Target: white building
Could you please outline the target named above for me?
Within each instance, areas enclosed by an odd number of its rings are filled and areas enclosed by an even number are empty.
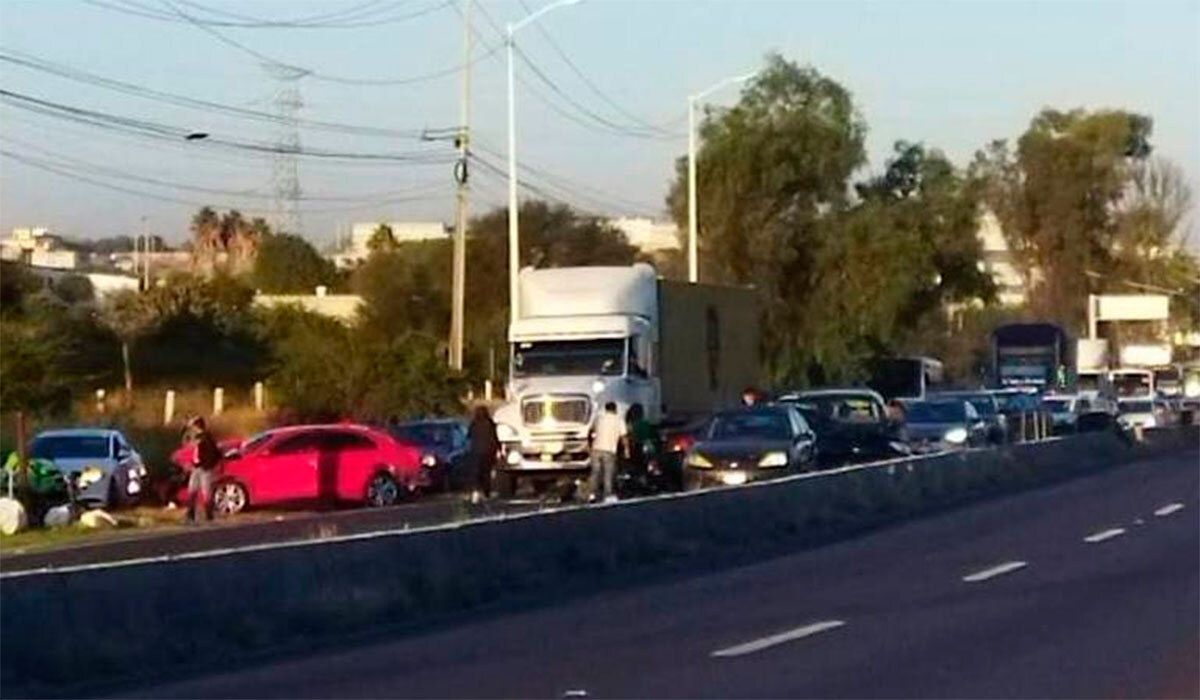
[[[678,250],[680,246],[678,235],[678,228],[673,222],[663,222],[643,217],[619,217],[608,222],[624,233],[629,243],[644,253],[651,253],[669,250]]]
[[[272,295],[257,293],[252,301],[255,305],[267,308],[296,307],[305,311],[329,317],[345,324],[352,324],[357,318],[364,301],[361,296],[353,294],[328,294],[326,286],[317,286],[312,295],[290,294]]]
[[[982,246],[981,270],[990,274],[997,287],[997,301],[1004,306],[1021,306],[1027,301],[1026,280],[1021,273],[1009,248],[998,218],[990,211],[985,211],[980,217],[977,232],[977,236]]]
[[[395,241],[399,244],[421,242],[448,240],[450,236],[449,228],[443,222],[427,222],[376,221],[354,223],[351,227],[349,237],[342,242],[340,250],[329,257],[340,267],[349,267],[366,259],[370,253],[369,242],[380,226],[385,224],[391,228]]]
[[[0,258],[11,261],[22,261],[36,265],[31,259],[35,253],[45,253],[63,250],[62,239],[43,227],[20,227],[13,229],[9,238],[0,239]],[[70,265],[74,266],[74,260]]]

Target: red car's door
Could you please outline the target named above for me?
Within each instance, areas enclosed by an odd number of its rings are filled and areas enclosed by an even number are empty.
[[[247,471],[252,502],[260,503],[314,498],[317,494],[318,465],[320,454],[321,431],[305,431],[284,436],[266,448],[263,454],[258,456]]]
[[[368,481],[382,462],[380,451],[372,439],[366,434],[356,431],[336,431],[331,440],[336,456],[336,487],[337,495],[340,500],[359,502],[364,500]]]

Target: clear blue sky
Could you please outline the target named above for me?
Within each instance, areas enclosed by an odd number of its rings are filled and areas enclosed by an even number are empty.
[[[681,132],[675,140],[646,140],[584,128],[562,117],[525,87],[517,96],[520,162],[552,174],[569,199],[599,213],[661,213],[674,158],[684,153],[685,96],[724,77],[755,69],[769,50],[813,66],[847,86],[869,126],[870,169],[879,169],[896,139],[921,140],[965,166],[975,150],[994,138],[1016,138],[1041,107],[1126,108],[1152,116],[1156,151],[1183,166],[1200,198],[1200,2],[868,2],[588,0],[556,11],[518,33],[518,43],[554,83],[585,108],[626,126],[631,120],[607,104],[572,72],[538,30],[544,27],[598,89],[634,116]],[[461,63],[463,21],[447,0],[349,0],[345,2],[165,0],[0,0],[1,47],[147,88],[268,111],[275,86],[257,60],[173,13],[227,19],[220,11],[281,21],[359,8],[364,20],[429,11],[408,21],[359,28],[214,28],[222,35],[264,54],[330,76],[389,79],[424,74]],[[149,141],[63,122],[0,105],[0,146],[7,151],[65,167],[73,174],[139,192],[251,211],[268,209],[272,166],[264,154],[220,150],[211,144]],[[41,224],[71,236],[96,237],[136,231],[145,215],[153,232],[181,241],[195,207],[77,182],[0,155],[0,229]],[[341,225],[378,218],[451,220],[454,205],[449,165],[340,165],[301,159],[300,180],[306,195],[321,199],[304,203],[304,234],[320,245]],[[300,83],[305,118],[406,130],[457,124],[460,78],[452,75],[411,85],[348,85],[305,77]],[[278,127],[119,94],[0,62],[2,89],[68,105],[199,130],[240,142],[276,139]],[[503,167],[506,132],[502,52],[475,64],[472,120],[481,154]],[[303,146],[363,153],[397,150],[449,154],[450,144],[301,130]],[[504,201],[504,180],[476,169],[474,211]],[[524,16],[520,1],[485,2],[484,9],[500,24]],[[241,198],[157,186],[118,175],[246,194]],[[173,23],[122,14],[101,4],[172,15]],[[477,28],[488,45],[500,43],[495,29],[477,12]],[[548,96],[527,67],[518,63],[518,72]],[[374,205],[409,192],[419,201]],[[733,88],[711,96],[719,104],[737,98]]]

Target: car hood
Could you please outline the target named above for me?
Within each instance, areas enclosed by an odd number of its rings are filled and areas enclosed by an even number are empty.
[[[967,429],[967,424],[959,422],[953,422],[949,423],[908,423],[908,432],[911,440],[941,440],[948,431],[956,428]]]
[[[51,460],[55,467],[63,474],[69,474],[75,472],[82,472],[87,469],[92,468],[96,468],[107,474],[111,472],[116,468],[117,464],[116,460],[109,458],[60,458]]]
[[[790,443],[785,440],[730,440],[726,441],[705,441],[697,443],[693,450],[711,459],[728,460],[756,460],[769,452],[778,451],[787,452],[790,448]]]

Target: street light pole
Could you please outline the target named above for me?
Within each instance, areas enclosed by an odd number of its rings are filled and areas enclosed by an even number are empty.
[[[576,4],[582,0],[559,0],[541,8],[515,23],[506,24],[507,88],[508,110],[508,177],[509,181],[508,202],[509,286],[510,319],[515,321],[519,315],[518,277],[519,271],[519,222],[517,188],[514,67],[514,35],[518,30],[554,9]]]
[[[755,76],[757,72],[726,78],[695,94],[688,97],[689,136],[688,153],[688,258],[689,282],[694,283],[698,282],[698,214],[696,174],[696,138],[695,113],[698,102],[709,94],[730,84],[744,82]]]

